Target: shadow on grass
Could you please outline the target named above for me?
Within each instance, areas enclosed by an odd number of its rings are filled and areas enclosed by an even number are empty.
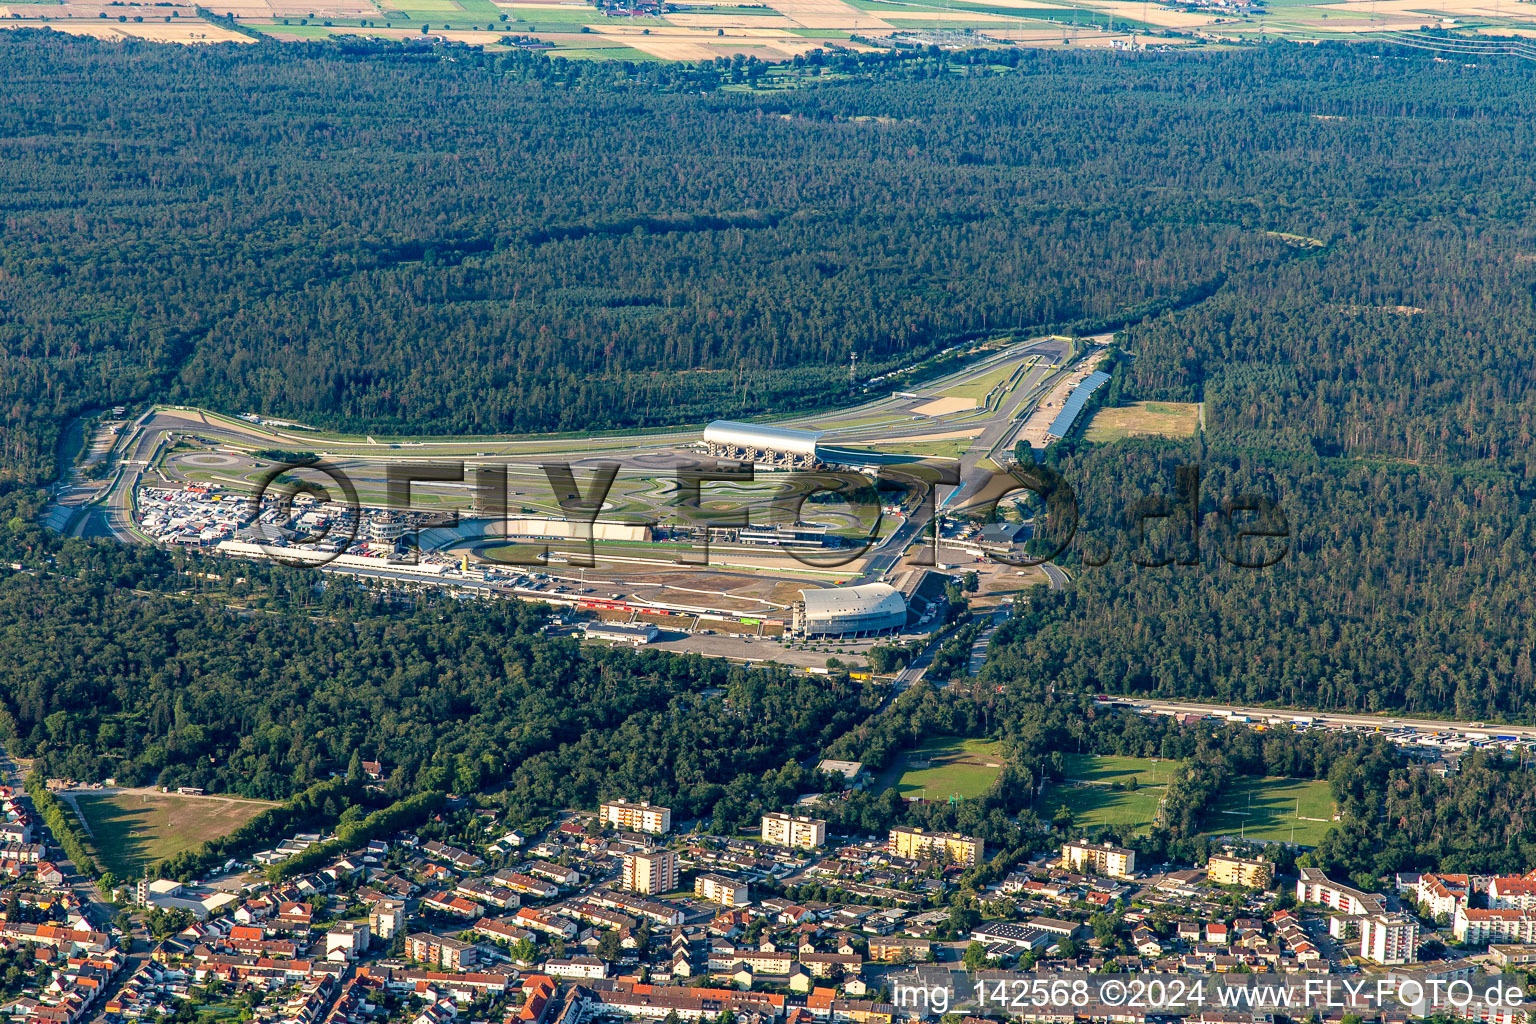
[[[124,807],[107,797],[78,797],[78,802],[92,833],[94,849],[98,860],[120,878],[134,878],[155,858],[151,853],[151,845],[155,837],[157,810],[154,806]]]

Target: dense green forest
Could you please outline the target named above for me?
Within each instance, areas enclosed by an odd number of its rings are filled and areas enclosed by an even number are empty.
[[[6,33],[0,145],[7,168],[0,280],[4,470],[31,481],[46,473],[60,418],[107,399],[163,397],[379,432],[592,429],[801,408],[837,398],[852,350],[873,373],[905,364],[958,338],[992,331],[1149,318],[1138,379],[1149,391],[1190,396],[1213,384],[1245,399],[1218,427],[1424,459],[1436,448],[1510,457],[1518,446],[1530,369],[1493,375],[1531,311],[1528,165],[1533,134],[1529,69],[1374,59],[1362,50],[1278,46],[1229,55],[1011,53],[1003,65],[962,54],[874,60],[772,94],[710,89],[710,73],[363,45],[172,48]],[[1184,317],[1164,308],[1216,293]],[[1429,311],[1413,317],[1376,312],[1405,303]],[[1269,380],[1281,357],[1295,374]]]
[[[630,793],[665,801],[684,814],[712,813],[725,785],[744,772],[756,775],[813,753],[874,708],[855,684],[792,676],[782,669],[746,669],[699,657],[581,647],[538,634],[539,610],[521,603],[436,601],[414,612],[360,606],[243,614],[217,604],[155,597],[53,578],[19,577],[0,589],[0,617],[11,624],[0,636],[0,691],[8,695],[0,723],[21,756],[35,756],[43,774],[91,779],[113,776],[122,784],[190,785],[280,800],[347,767],[355,752],[388,765],[392,796],[444,788],[467,794],[502,784],[527,815]],[[47,617],[28,614],[46,604]]]
[[[793,90],[726,89],[729,72],[360,44],[176,48],[0,32],[0,215],[0,458],[3,555],[31,570],[0,579],[0,735],[47,774],[186,784],[280,799],[323,786],[361,750],[392,768],[386,799],[477,788],[521,816],[624,792],[733,824],[814,784],[800,764],[824,749],[880,764],[926,732],[1001,735],[1016,755],[996,792],[961,807],[902,808],[878,794],[848,799],[841,821],[875,828],[899,816],[984,832],[1006,851],[1063,827],[1031,799],[1059,751],[1093,747],[1194,759],[1148,849],[1192,856],[1208,800],[1232,773],[1264,771],[1331,779],[1350,814],[1318,861],[1357,876],[1449,857],[1474,868],[1533,863],[1529,773],[1484,760],[1450,781],[1417,774],[1377,742],[1273,737],[1097,716],[1085,693],[1131,692],[1494,719],[1534,719],[1536,430],[1536,69],[1487,59],[1473,66],[1371,48],[1264,46],[1235,52],[939,54],[814,58]],[[875,697],[852,684],[663,654],[588,650],[540,635],[536,607],[431,601],[404,610],[279,567],[253,568],[243,588],[194,582],[197,558],[49,538],[35,526],[62,423],[104,403],[163,398],[379,433],[599,429],[811,408],[842,399],[850,351],[871,374],[912,364],[965,337],[1043,328],[1121,329],[1112,400],[1204,401],[1207,432],[1191,440],[1063,441],[1044,457],[1075,489],[1084,520],[1063,559],[1076,578],[1067,591],[1036,594],[996,635],[975,687],[920,688],[874,719]],[[1123,514],[1146,496],[1170,493],[1182,465],[1201,470],[1199,547],[1169,521],[1138,551]],[[1223,537],[1222,499],[1264,493],[1286,515],[1283,541]],[[1220,557],[1261,544],[1279,559],[1266,570],[1237,568]],[[1479,847],[1473,825],[1503,815],[1497,842]],[[304,813],[342,814],[340,790]]]

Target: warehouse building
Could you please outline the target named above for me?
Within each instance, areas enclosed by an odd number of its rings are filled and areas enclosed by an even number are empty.
[[[646,623],[623,625],[596,621],[582,624],[583,633],[587,638],[615,643],[624,643],[640,646],[653,642],[661,631],[656,626]]]
[[[792,630],[803,636],[867,636],[896,631],[905,626],[907,619],[907,604],[900,591],[888,584],[874,583],[857,586],[811,589],[801,589],[801,601],[795,603],[792,610]]]
[[[823,432],[722,420],[716,420],[707,425],[703,434],[703,441],[710,453],[723,458],[777,468],[811,468],[821,464],[816,446]]]

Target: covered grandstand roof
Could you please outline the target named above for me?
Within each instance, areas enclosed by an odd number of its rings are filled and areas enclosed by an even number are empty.
[[[1078,384],[1064,404],[1062,410],[1047,429],[1047,434],[1056,437],[1064,437],[1070,430],[1087,401],[1096,390],[1110,380],[1110,375],[1100,371],[1095,371]]]
[[[707,425],[702,439],[709,444],[755,449],[762,449],[812,457],[816,457],[816,444],[824,432],[722,420],[716,420]]]
[[[837,618],[861,618],[870,616],[906,614],[906,601],[896,588],[882,583],[872,583],[857,586],[807,589],[801,591],[807,617],[819,620]]]

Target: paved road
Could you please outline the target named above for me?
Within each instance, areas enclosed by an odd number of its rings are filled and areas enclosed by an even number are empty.
[[[1040,565],[1047,577],[1049,590],[1063,590],[1071,577],[1063,570],[1057,566],[1047,562]]]
[[[1536,741],[1536,727],[1477,722],[1456,722],[1439,720],[1315,711],[1303,708],[1268,708],[1257,705],[1229,705],[1116,697],[1134,707],[1163,713],[1216,714],[1245,714],[1254,720],[1272,716],[1305,716],[1311,718],[1314,724],[1335,727],[1355,726],[1389,730],[1407,727],[1425,733],[1445,733],[1466,738],[1483,738],[1499,735],[1515,736],[1522,740]]]
[[[1007,620],[1011,612],[1011,606],[999,605],[993,612],[991,619],[978,633],[972,644],[966,674],[974,676],[985,662],[987,648],[993,635],[998,627]]]

